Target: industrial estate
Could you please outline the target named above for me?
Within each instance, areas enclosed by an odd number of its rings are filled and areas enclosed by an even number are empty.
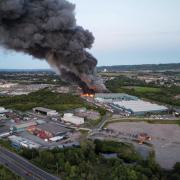
[[[77,1],[77,10],[75,0],[0,0],[0,114],[0,180],[114,180],[180,180],[180,84],[179,41],[180,37],[179,10],[180,3],[176,1],[141,1],[137,2],[133,1]],[[120,65],[98,67],[99,64],[140,63],[163,62],[170,62],[175,61],[179,63],[164,64]],[[35,67],[41,68],[46,67],[52,69],[40,69],[34,70]],[[91,51],[96,38],[95,48]],[[11,56],[4,56],[6,51]],[[28,60],[35,58],[34,63]],[[76,15],[82,18],[77,20]],[[38,63],[38,59],[43,61]],[[102,59],[99,63],[97,59]],[[91,52],[95,53],[96,57]]]
[[[50,148],[61,147],[69,142],[72,146],[74,142],[76,145],[78,141],[78,137],[72,140],[71,139],[78,131],[80,129],[86,128],[90,131],[93,131],[84,125],[86,120],[89,119],[92,121],[100,120],[101,116],[99,112],[94,110],[88,110],[84,107],[72,110],[69,112],[64,112],[63,115],[54,110],[42,107],[35,107],[29,111],[24,114],[24,113],[1,107],[0,110],[1,118],[1,122],[4,122],[4,127],[3,125],[4,132],[1,131],[0,138],[6,137],[12,142],[12,146],[17,148],[24,147],[32,149],[33,148]],[[169,109],[165,106],[156,104],[142,100],[137,97],[126,94],[118,93],[98,94],[98,93],[93,96],[89,95],[81,97],[94,105],[106,109],[110,113],[120,115],[123,117],[135,117],[139,115],[144,115],[148,113],[167,113]]]
[[[133,77],[128,77],[132,73],[134,78],[134,72],[124,72],[123,75],[118,72],[109,72],[104,70],[99,72],[103,78],[105,84],[112,92],[105,93],[83,94],[78,86],[71,86],[59,80],[59,77],[51,72],[3,72],[3,76],[0,79],[0,139],[1,146],[8,147],[8,149],[12,149],[16,152],[20,152],[25,150],[34,151],[53,151],[54,149],[64,151],[67,149],[77,149],[82,147],[82,143],[86,140],[96,142],[96,140],[129,144],[133,145],[134,149],[144,160],[148,158],[151,153],[155,151],[155,157],[156,161],[162,168],[170,170],[176,163],[180,161],[179,154],[180,150],[179,141],[180,136],[179,125],[179,106],[176,104],[171,104],[149,98],[144,95],[146,91],[154,96],[153,92],[158,94],[161,88],[173,89],[180,88],[178,84],[174,85],[174,81],[167,85],[149,84],[143,81],[138,80],[128,81]],[[119,158],[117,152],[106,151],[102,151],[101,154],[105,159],[114,158]],[[25,177],[32,177],[32,171],[25,170],[26,172]],[[174,94],[176,98],[174,102],[178,102],[179,91],[178,93]],[[143,92],[135,94],[135,88]],[[115,89],[118,84],[119,92]],[[129,83],[125,87],[123,83]],[[148,77],[152,74],[148,72]],[[119,81],[122,83],[120,86]]]

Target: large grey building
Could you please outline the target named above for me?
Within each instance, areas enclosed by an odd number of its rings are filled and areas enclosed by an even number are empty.
[[[33,111],[37,113],[49,116],[57,116],[58,114],[59,113],[55,110],[45,108],[41,107],[35,107],[37,108],[33,108]]]
[[[119,100],[117,101],[127,100],[125,101],[132,100],[138,100],[138,98],[134,96],[129,95],[124,93],[98,93],[96,94],[95,95],[95,99],[98,101],[105,102],[109,102],[116,101]]]
[[[124,101],[118,101],[113,103],[115,106],[132,114],[137,115],[142,115],[149,112],[150,113],[154,113],[166,111],[168,110],[168,108],[164,106],[156,104],[141,100],[139,100],[133,101],[135,100],[126,101],[122,100]]]

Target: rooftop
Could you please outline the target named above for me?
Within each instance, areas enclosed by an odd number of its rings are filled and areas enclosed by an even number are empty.
[[[55,110],[54,110],[42,107],[35,107],[37,108],[33,108],[33,110],[38,110],[39,111],[46,112],[49,113],[47,112],[57,111]]]
[[[123,93],[96,93],[95,96],[95,98],[99,98],[110,99],[130,99],[134,100],[135,99],[139,99],[137,97],[133,96]]]
[[[57,124],[58,123],[49,122],[51,123],[47,123],[39,125],[36,127],[42,130],[44,130],[56,135],[57,134],[61,133],[65,133],[69,131],[70,131],[70,130]]]
[[[164,106],[163,106],[156,104],[152,104],[152,103],[141,100],[137,100],[135,101],[132,100],[128,101],[122,101],[114,102],[114,104],[119,106],[120,107],[124,108],[128,110],[130,110],[134,112],[144,112],[159,111],[167,110],[168,109]]]

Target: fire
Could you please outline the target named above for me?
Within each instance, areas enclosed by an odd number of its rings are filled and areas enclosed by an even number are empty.
[[[94,94],[84,93],[86,94],[81,94],[81,97],[89,97],[93,98],[95,95]]]

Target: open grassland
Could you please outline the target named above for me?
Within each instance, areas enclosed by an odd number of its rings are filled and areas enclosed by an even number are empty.
[[[160,88],[146,87],[142,87],[138,86],[140,87],[136,86],[138,87],[133,87],[134,91],[138,93],[154,93],[161,92],[161,89]]]

